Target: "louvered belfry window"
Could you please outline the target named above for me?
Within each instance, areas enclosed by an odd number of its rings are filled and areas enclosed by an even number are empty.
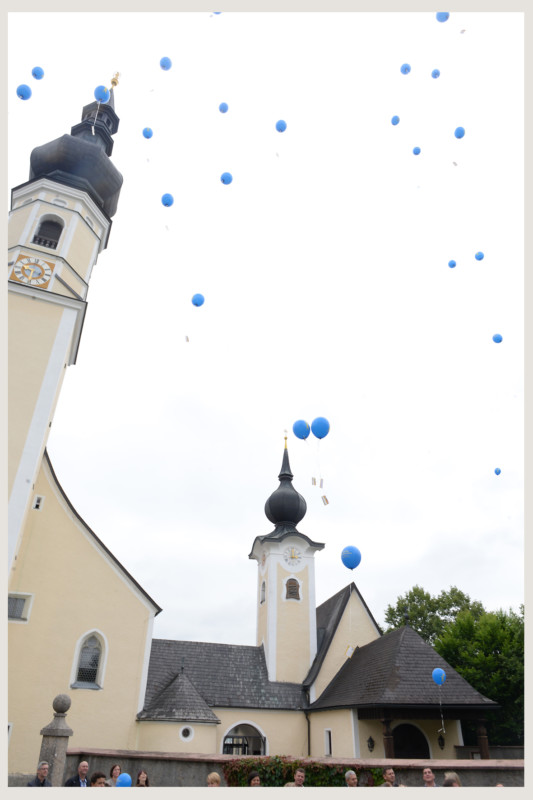
[[[90,636],[86,641],[81,649],[78,667],[77,682],[96,683],[101,653],[101,646],[98,640],[95,636]]]
[[[8,619],[24,619],[23,615],[25,606],[25,598],[10,596],[8,599]]]
[[[33,239],[33,243],[52,249],[56,249],[63,229],[61,223],[51,220],[44,220],[40,225]]]
[[[299,584],[297,580],[291,577],[286,584],[286,599],[293,599],[300,600],[299,589]]]

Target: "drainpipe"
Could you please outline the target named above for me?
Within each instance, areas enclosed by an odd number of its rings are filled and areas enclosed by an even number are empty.
[[[310,719],[307,710],[304,709],[304,711],[307,723],[307,754],[309,758],[311,754],[310,742],[311,734],[310,723]],[[309,695],[309,691],[308,688],[305,692],[307,705],[309,705],[310,696]]]

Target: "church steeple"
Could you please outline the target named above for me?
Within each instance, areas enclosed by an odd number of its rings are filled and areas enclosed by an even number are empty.
[[[317,651],[314,558],[315,552],[322,549],[324,544],[315,542],[297,530],[296,526],[303,518],[307,509],[306,501],[292,486],[293,475],[290,468],[286,439],[278,486],[265,503],[265,515],[276,526],[269,535],[256,537],[248,558],[257,560],[258,566],[257,646],[263,645],[270,680],[294,682],[301,682],[307,674]]]
[[[114,133],[119,129],[112,88],[108,104],[91,103],[83,109],[81,122],[60,138],[35,148],[30,155],[30,180],[13,189],[8,235],[9,307],[10,330],[8,360],[10,393],[9,402],[9,533],[8,566],[16,568],[16,556],[23,537],[35,483],[41,464],[66,367],[75,363],[85,315],[90,278],[98,256],[106,247],[123,180],[110,158]],[[115,75],[112,86],[118,83]]]
[[[114,87],[118,82],[116,75],[113,80],[108,103],[93,102],[83,107],[81,122],[73,126],[70,133],[34,149],[30,157],[30,181],[43,177],[49,178],[59,183],[86,191],[100,208],[110,217],[116,213],[119,195],[123,180],[122,176],[110,159],[113,148],[113,135],[118,131],[119,119],[114,108]]]

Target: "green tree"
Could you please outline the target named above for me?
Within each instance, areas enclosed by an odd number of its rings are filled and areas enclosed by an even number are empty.
[[[521,605],[519,615],[511,610],[505,612],[501,610],[477,616],[469,610],[461,611],[453,622],[448,624],[434,645],[436,651],[479,692],[500,704],[501,710],[489,713],[487,717],[487,730],[490,743],[504,745],[523,744],[524,732],[524,607]],[[465,730],[465,741],[473,732]]]
[[[450,587],[448,591],[443,591],[437,596],[432,596],[421,587],[416,584],[412,589],[398,598],[394,606],[388,605],[385,614],[385,621],[388,626],[385,632],[398,628],[406,624],[406,613],[408,617],[408,624],[428,643],[433,645],[437,638],[441,636],[449,624],[455,621],[459,612],[470,611],[474,619],[480,618],[485,612],[483,605],[477,601],[471,601],[470,597],[456,587]]]

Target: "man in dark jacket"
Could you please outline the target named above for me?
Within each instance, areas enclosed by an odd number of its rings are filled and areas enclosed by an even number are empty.
[[[52,786],[51,782],[47,779],[47,777],[49,770],[49,763],[46,761],[42,761],[38,764],[36,776],[33,781],[27,783],[27,787],[50,787]]]
[[[81,761],[78,767],[78,773],[74,776],[70,778],[63,784],[67,787],[88,787],[89,785],[87,778],[88,771],[89,769],[89,765],[87,761]]]

